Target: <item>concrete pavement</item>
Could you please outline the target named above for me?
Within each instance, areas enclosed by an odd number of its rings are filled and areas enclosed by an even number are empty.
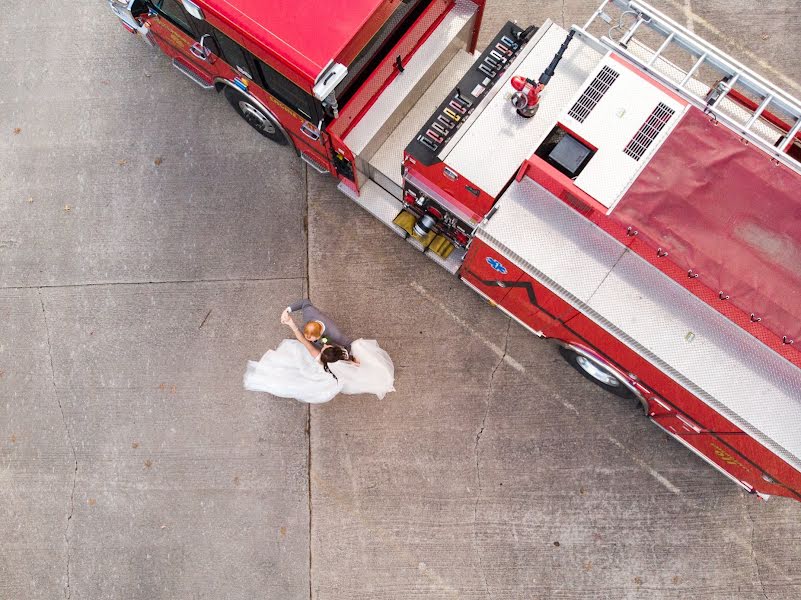
[[[634,406],[603,393],[571,370],[548,343],[534,338],[337,192],[331,180],[307,172],[298,159],[254,134],[219,96],[202,91],[175,71],[163,57],[123,31],[103,3],[47,3],[14,3],[0,27],[0,397],[0,599],[202,598],[342,599],[475,598],[797,598],[801,593],[801,505],[786,501],[757,502],[648,423]],[[395,359],[398,391],[384,399],[341,397],[327,405],[309,407],[241,390],[243,366],[287,335],[276,316],[288,302],[307,292],[353,336],[376,337]],[[801,80],[793,43],[801,29],[801,10],[790,0],[767,3],[662,0],[656,4],[773,79]],[[585,21],[595,2],[489,2],[482,39],[509,17],[527,25],[550,17],[565,23]]]

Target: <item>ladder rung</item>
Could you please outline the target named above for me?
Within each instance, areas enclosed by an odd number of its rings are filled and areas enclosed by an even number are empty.
[[[618,42],[625,47],[628,43],[634,36],[639,28],[645,21],[641,16],[637,20],[621,38]]]
[[[679,87],[684,87],[687,83],[692,77],[698,69],[702,63],[706,60],[708,54],[704,53],[687,73],[683,80],[682,80]]]
[[[746,130],[750,128],[756,121],[768,105],[773,99],[773,95],[767,95],[756,110],[745,126]]]
[[[587,30],[595,20],[596,18],[601,17],[603,20],[602,14],[605,14],[605,9],[611,0],[604,0],[600,7],[596,10],[584,26],[583,30]]]
[[[675,32],[671,32],[662,44],[658,49],[653,55],[647,64],[648,66],[652,66],[656,60],[660,55],[667,47],[673,39],[675,35]]]
[[[796,137],[801,130],[801,115],[799,115],[798,119],[788,133],[786,138],[786,142],[783,149],[785,151],[793,144]]]

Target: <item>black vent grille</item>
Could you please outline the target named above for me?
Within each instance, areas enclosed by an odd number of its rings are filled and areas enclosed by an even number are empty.
[[[585,90],[570,110],[568,114],[582,124],[584,121],[600,100],[619,76],[617,72],[605,65]]]
[[[675,113],[675,111],[663,103],[659,103],[624,149],[624,153],[639,161],[655,139]]]

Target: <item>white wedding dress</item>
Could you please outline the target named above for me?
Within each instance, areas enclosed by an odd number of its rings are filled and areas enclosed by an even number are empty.
[[[316,404],[327,402],[339,394],[373,394],[382,399],[386,393],[394,391],[394,366],[390,357],[374,340],[359,339],[352,342],[351,354],[359,360],[359,365],[345,360],[327,365],[337,378],[324,370],[322,364],[312,356],[299,341],[286,339],[274,350],[270,350],[257,362],[249,360],[244,378],[244,386],[246,390],[266,392],[276,396],[296,399],[303,402]]]

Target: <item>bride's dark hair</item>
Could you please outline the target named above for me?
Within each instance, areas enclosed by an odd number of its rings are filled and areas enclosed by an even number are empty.
[[[348,351],[343,347],[335,345],[331,345],[326,347],[321,351],[320,360],[325,371],[331,374],[334,378],[338,380],[335,374],[329,368],[328,364],[344,360],[349,360],[350,358]]]

